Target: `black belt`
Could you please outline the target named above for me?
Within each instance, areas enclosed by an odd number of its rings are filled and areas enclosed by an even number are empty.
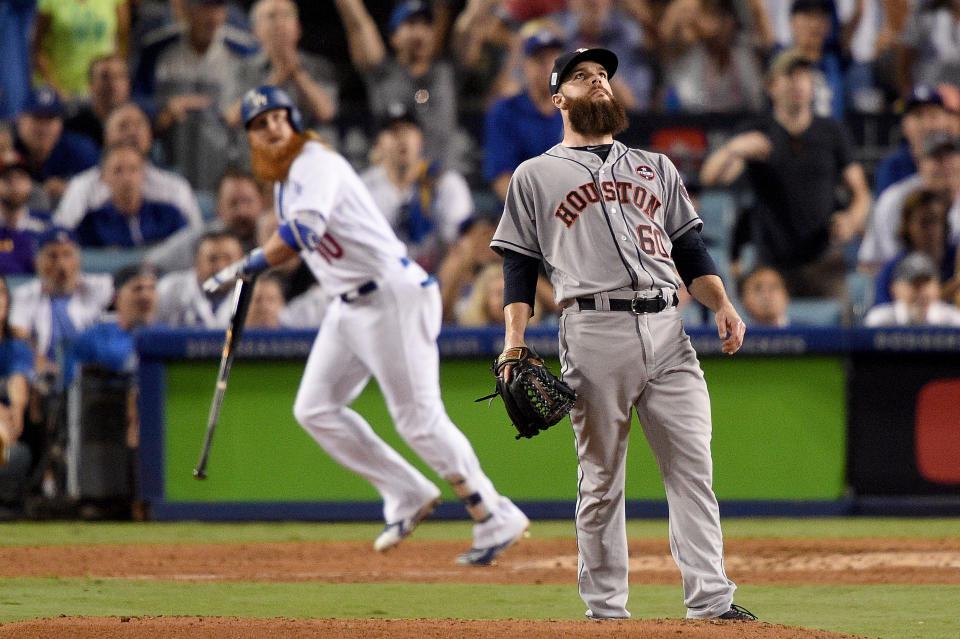
[[[358,298],[377,290],[378,286],[375,280],[370,280],[354,290],[341,294],[340,297],[345,303],[350,303],[357,300]]]
[[[610,311],[628,311],[638,314],[655,313],[660,312],[669,307],[677,306],[679,301],[676,293],[674,293],[670,301],[664,298],[661,294],[656,297],[650,298],[617,299],[615,298],[608,299]],[[580,310],[596,310],[596,304],[593,297],[582,297],[576,299]]]

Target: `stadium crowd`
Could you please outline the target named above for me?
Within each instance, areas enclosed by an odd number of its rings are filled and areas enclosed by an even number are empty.
[[[57,478],[41,467],[51,435],[29,429],[63,408],[55,400],[85,363],[128,374],[136,364],[130,335],[148,325],[225,327],[231,313],[224,294],[205,294],[198,284],[267,237],[275,224],[270,187],[253,177],[240,114],[240,98],[249,88],[268,83],[289,91],[308,126],[349,159],[415,260],[440,280],[446,324],[476,325],[503,323],[500,257],[488,248],[511,174],[519,164],[558,143],[563,129],[546,82],[556,56],[577,47],[605,47],[617,52],[621,64],[611,84],[619,101],[641,121],[622,135],[625,142],[670,154],[705,220],[704,238],[749,326],[960,324],[957,248],[960,228],[960,0],[412,0],[389,2],[258,0],[0,0],[0,273],[0,355],[5,399],[0,414],[0,502],[17,516],[31,487],[55,493]],[[326,303],[322,287],[296,259],[258,280],[247,325],[268,328],[319,326]],[[560,310],[545,277],[540,279],[535,320],[555,322]],[[686,295],[682,306],[688,325],[709,322],[706,311]]]

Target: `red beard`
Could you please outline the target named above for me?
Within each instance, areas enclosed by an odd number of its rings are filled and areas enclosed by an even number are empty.
[[[625,130],[629,124],[624,107],[608,92],[609,100],[597,99],[589,95],[577,98],[566,98],[570,125],[575,132],[585,136],[596,136],[615,135]]]
[[[251,147],[251,160],[253,171],[258,178],[268,182],[285,180],[291,164],[301,151],[305,143],[311,139],[309,136],[294,132],[290,139],[284,146],[279,148],[269,147]]]

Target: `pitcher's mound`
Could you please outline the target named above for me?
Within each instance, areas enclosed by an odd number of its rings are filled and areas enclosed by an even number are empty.
[[[679,619],[610,621],[462,620],[448,619],[389,620],[379,619],[251,619],[231,617],[65,617],[0,624],[0,636],[32,639],[86,637],[101,639],[236,639],[240,638],[287,639],[334,637],[341,639],[430,639],[434,638],[493,639],[522,637],[526,639],[664,639],[856,639],[853,635],[840,634],[819,630],[810,630],[766,623],[727,621],[703,621]]]

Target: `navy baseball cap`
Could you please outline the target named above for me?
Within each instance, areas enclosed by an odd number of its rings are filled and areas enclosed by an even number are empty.
[[[915,108],[930,105],[935,105],[946,108],[945,104],[941,95],[937,88],[926,84],[914,86],[910,95],[905,101],[903,107],[903,112],[908,113]]]
[[[559,35],[553,31],[547,28],[539,28],[531,34],[526,37],[523,44],[524,55],[529,56],[545,48],[555,48],[562,49],[565,43]]]
[[[579,63],[587,60],[596,62],[602,65],[606,71],[608,79],[613,77],[618,66],[618,58],[613,52],[602,48],[580,48],[563,54],[556,59],[549,81],[551,94],[556,94],[568,73]]]
[[[63,112],[60,98],[56,90],[48,86],[40,86],[31,91],[21,113],[26,113],[40,117],[62,117]]]
[[[401,105],[390,105],[394,108],[389,108],[387,114],[378,121],[378,130],[380,131],[402,124],[412,124],[422,129],[422,125],[413,113]]]
[[[397,5],[392,12],[389,21],[389,33],[393,33],[402,23],[414,17],[421,16],[425,17],[427,21],[433,22],[433,10],[429,3],[423,0],[408,0]]]
[[[36,238],[38,250],[43,248],[50,244],[57,243],[66,243],[64,242],[76,243],[76,240],[72,232],[68,229],[61,227],[54,226],[39,234]]]

